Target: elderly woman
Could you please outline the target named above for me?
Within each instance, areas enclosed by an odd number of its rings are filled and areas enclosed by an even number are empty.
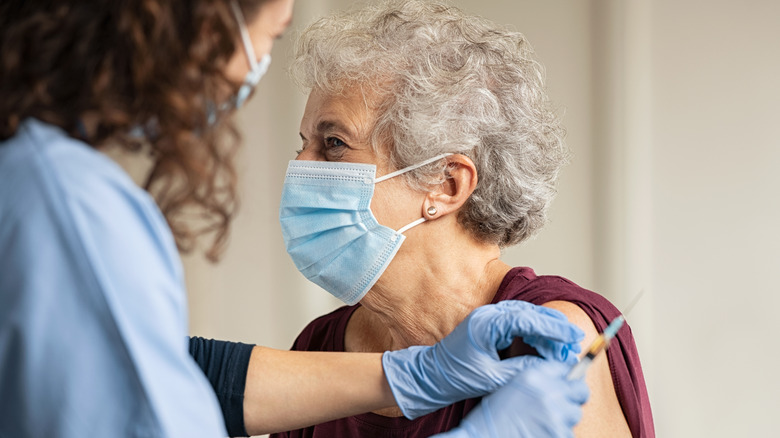
[[[567,380],[565,362],[582,334],[558,312],[519,301],[480,307],[439,344],[381,354],[293,352],[194,338],[186,355],[187,310],[183,274],[175,242],[189,247],[200,233],[182,218],[196,212],[204,228],[217,234],[210,256],[220,255],[235,209],[234,151],[231,119],[268,68],[272,43],[290,23],[293,0],[101,0],[18,0],[0,2],[0,341],[0,437],[211,437],[284,430],[400,404],[407,410],[432,412],[456,400],[489,394],[450,438],[489,434],[492,427],[529,429],[543,424],[547,438],[575,425],[588,392],[584,382]],[[158,204],[103,152],[115,147],[146,155],[153,161],[145,188],[157,196]],[[532,337],[547,360],[530,357],[499,361],[498,350],[507,347],[514,336]],[[504,400],[534,400],[519,417]],[[567,407],[560,416],[559,403]]]
[[[542,70],[524,36],[438,2],[412,0],[383,2],[319,20],[302,32],[292,67],[293,77],[310,93],[300,130],[303,147],[288,169],[279,217],[288,251],[302,274],[350,305],[315,320],[304,329],[292,347],[297,350],[378,352],[434,343],[446,336],[474,307],[506,300],[521,300],[558,309],[587,333],[582,345],[588,345],[619,311],[604,298],[561,277],[538,276],[528,267],[512,268],[500,260],[501,249],[524,241],[544,226],[559,170],[567,158],[562,129],[545,93]],[[597,360],[586,378],[592,394],[574,434],[579,437],[653,437],[654,431],[650,407],[637,350],[629,328],[620,331],[605,360]],[[480,401],[473,398],[410,421],[395,409],[355,416],[277,435],[293,437],[424,437],[453,428]],[[529,354],[529,349],[516,342],[509,355]]]

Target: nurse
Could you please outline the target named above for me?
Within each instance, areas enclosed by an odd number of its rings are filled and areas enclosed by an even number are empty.
[[[357,354],[289,352],[193,339],[188,352],[186,296],[177,248],[187,249],[204,233],[213,237],[208,255],[215,260],[223,249],[236,204],[233,158],[238,140],[230,117],[247,99],[269,65],[272,43],[289,25],[293,0],[130,0],[62,1],[14,0],[0,3],[0,437],[208,437],[287,430],[389,406],[401,406],[405,411],[430,412],[458,400],[493,393],[448,436],[553,436],[570,436],[588,392],[583,382],[566,381],[566,362],[572,361],[582,334],[558,313],[521,302],[477,308],[451,335],[435,345],[379,354]],[[112,148],[148,155],[153,165],[142,190],[103,152]],[[497,353],[519,335],[532,340],[542,356],[500,361]],[[183,218],[198,216],[198,229]]]

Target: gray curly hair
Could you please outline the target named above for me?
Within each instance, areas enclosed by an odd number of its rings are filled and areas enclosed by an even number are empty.
[[[467,155],[475,164],[479,177],[477,187],[458,214],[459,223],[481,241],[506,246],[516,244],[528,238],[545,224],[548,207],[554,197],[558,172],[569,157],[563,141],[564,132],[545,92],[543,67],[534,59],[533,50],[522,34],[501,27],[485,19],[467,14],[440,1],[391,0],[371,3],[358,9],[322,18],[306,28],[298,38],[291,67],[292,78],[305,90],[317,89],[327,93],[340,94],[348,88],[369,89],[381,100],[371,140],[374,149],[390,140],[389,159],[394,168],[402,168],[446,152]],[[442,161],[405,174],[407,181],[417,189],[442,181],[447,165]]]

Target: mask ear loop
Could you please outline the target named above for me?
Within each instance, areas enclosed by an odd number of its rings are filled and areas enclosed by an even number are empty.
[[[257,67],[258,63],[256,56],[253,50],[253,46],[247,29],[243,15],[236,1],[231,1],[231,7],[232,9],[238,24],[244,48],[250,67],[250,69],[254,71]]]
[[[396,234],[402,234],[406,231],[428,220],[423,217],[422,217],[403,227],[396,231]]]
[[[266,72],[271,62],[271,57],[267,54],[258,62],[247,28],[243,15],[236,1],[231,1],[231,7],[238,23],[244,49],[250,68],[250,70],[244,82],[240,88],[237,95],[235,104],[236,108],[240,108],[249,96],[254,88]]]
[[[403,227],[398,230],[391,236],[391,240],[394,242],[406,231],[426,221],[427,220],[423,217],[422,217]]]
[[[394,177],[429,164],[451,155],[454,155],[451,153],[445,153],[429,159],[417,164],[395,171],[374,179],[375,184]]]
[[[375,184],[402,174],[421,167],[439,160],[448,156],[453,155],[452,153],[444,153],[414,165],[395,171],[374,179]],[[400,235],[412,228],[426,221],[425,217],[422,217],[397,230],[391,238],[392,241],[396,241]]]

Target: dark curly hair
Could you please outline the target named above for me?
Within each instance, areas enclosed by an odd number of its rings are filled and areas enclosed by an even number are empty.
[[[237,47],[239,29],[228,0],[95,0],[87,2],[72,0],[13,0],[0,2],[0,142],[14,136],[21,122],[30,117],[58,126],[70,135],[99,149],[114,145],[134,152],[147,151],[151,156],[153,165],[144,186],[156,199],[172,230],[181,251],[191,251],[199,235],[210,234],[214,239],[206,255],[211,261],[216,261],[227,243],[229,227],[238,205],[233,159],[240,139],[227,114],[221,113],[210,121],[208,108],[218,107],[235,88],[222,73]],[[255,16],[264,0],[239,0],[239,4],[247,18]],[[90,118],[98,122],[87,134],[82,121]]]

